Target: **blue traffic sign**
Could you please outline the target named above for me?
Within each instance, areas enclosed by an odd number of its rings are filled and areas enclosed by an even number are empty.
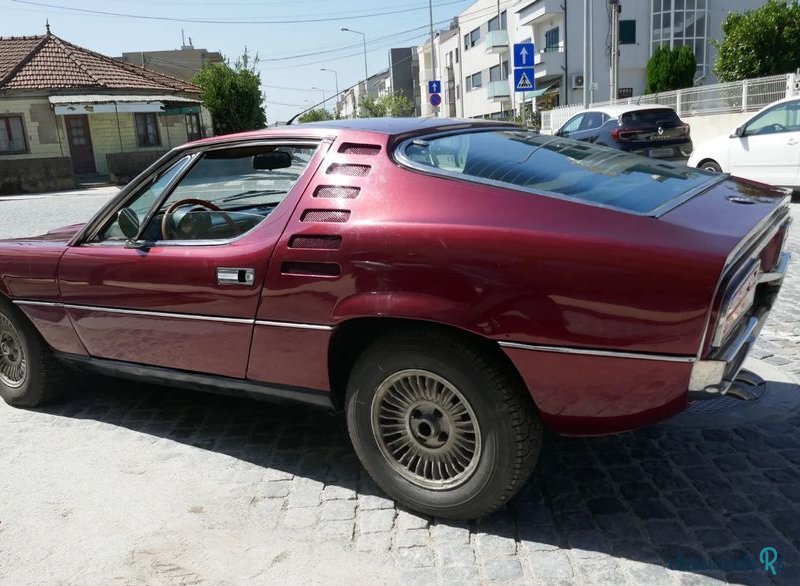
[[[432,93],[429,98],[430,104],[434,107],[438,107],[441,103],[442,102],[441,95],[437,93]]]
[[[526,68],[518,68],[514,69],[514,92],[527,92],[535,90],[535,75],[533,66]]]
[[[535,48],[534,43],[519,43],[513,45],[514,55],[514,68],[533,67],[534,63]]]
[[[428,88],[429,94],[437,94],[441,93],[441,82],[438,80],[434,80],[432,81],[428,81]]]

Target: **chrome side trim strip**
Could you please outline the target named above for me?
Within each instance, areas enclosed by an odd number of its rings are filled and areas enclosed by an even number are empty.
[[[692,356],[676,356],[625,352],[564,347],[535,345],[512,342],[499,342],[500,346],[504,347],[535,351],[580,355],[634,359],[667,362],[692,363],[696,362],[696,357]]]
[[[286,328],[330,331],[334,329],[333,326],[330,326],[318,324],[307,324],[292,322],[269,321],[259,320],[254,323],[259,326],[282,327]]]
[[[62,303],[50,302],[37,301],[19,300],[13,300],[12,302],[17,305],[37,306],[46,307],[63,307]]]
[[[303,323],[235,318],[164,312],[106,307],[27,300],[13,300],[14,304],[21,305],[51,307],[58,307],[68,309],[91,311],[116,314],[134,315],[148,317],[158,317],[172,319],[178,319],[202,321],[287,328],[326,331],[332,331],[335,327],[321,324],[307,324]]]
[[[158,317],[174,319],[183,319],[201,321],[218,322],[238,324],[253,325],[254,319],[234,318],[188,314],[126,309],[82,305],[68,304],[62,305],[68,309],[95,311],[105,313],[133,315],[148,317]]]

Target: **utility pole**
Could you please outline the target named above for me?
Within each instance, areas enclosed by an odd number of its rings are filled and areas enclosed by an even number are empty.
[[[430,40],[432,64],[432,81],[437,79],[437,67],[436,52],[434,42],[434,26],[433,15],[432,0],[429,0],[430,33]],[[433,116],[435,117],[439,116],[439,110],[437,107],[433,107]]]
[[[590,96],[589,102],[593,104],[595,100],[594,91],[594,78],[593,74],[594,66],[594,44],[593,46],[594,38],[593,32],[594,6],[594,0],[589,0],[589,33],[588,37],[590,50],[589,53],[589,66],[588,73],[585,78],[585,82],[588,79]]]
[[[583,105],[584,109],[589,109],[589,92],[588,81],[589,59],[589,49],[590,41],[588,32],[589,22],[589,0],[584,0],[583,21],[583,42],[584,46],[583,63]]]
[[[616,102],[618,94],[618,80],[619,58],[619,15],[621,8],[619,0],[609,0],[609,4],[611,9],[611,42],[610,65],[610,99],[612,103]]]

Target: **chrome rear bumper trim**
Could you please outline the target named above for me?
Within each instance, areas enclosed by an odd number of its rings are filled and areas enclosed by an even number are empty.
[[[503,347],[535,351],[591,356],[620,358],[667,362],[692,363],[697,359],[693,356],[680,356],[637,353],[603,350],[596,350],[580,348],[552,346],[535,345],[513,342],[506,342],[502,341],[498,344]]]

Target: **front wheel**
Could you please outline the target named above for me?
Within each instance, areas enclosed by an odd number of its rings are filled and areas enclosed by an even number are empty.
[[[349,380],[346,404],[348,427],[354,447],[364,467],[381,488],[400,503],[422,513],[453,519],[472,519],[489,514],[507,502],[530,476],[538,456],[543,434],[542,426],[527,392],[492,353],[457,338],[436,333],[395,334],[378,340],[358,358]]]
[[[722,173],[722,169],[720,165],[716,162],[712,160],[705,160],[698,166],[703,170],[713,173],[718,174]]]
[[[18,309],[4,299],[0,299],[0,397],[10,405],[20,407],[34,407],[44,403],[60,395],[66,386],[67,376],[62,366],[57,362],[49,348],[32,325]]]

